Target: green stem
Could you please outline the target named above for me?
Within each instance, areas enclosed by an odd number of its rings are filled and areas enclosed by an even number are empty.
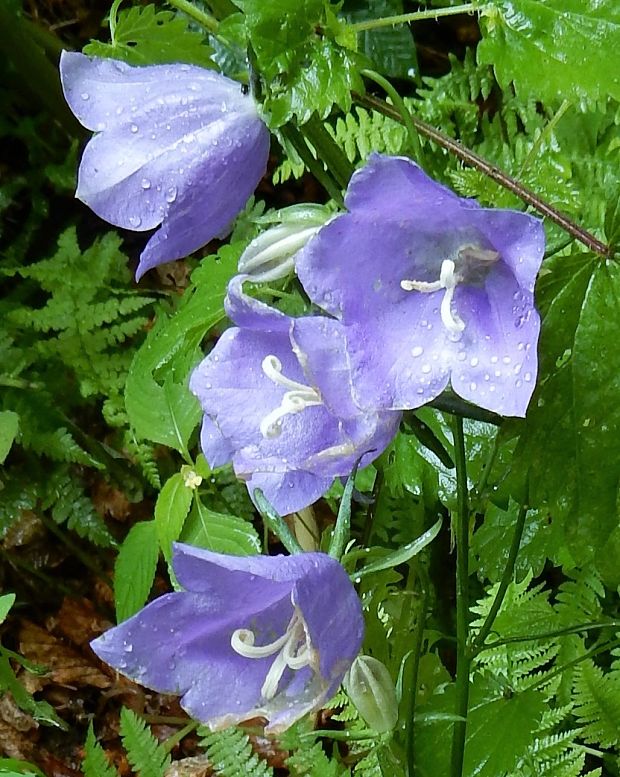
[[[525,505],[520,508],[517,518],[508,557],[499,586],[489,611],[482,626],[473,643],[471,652],[475,655],[479,652],[492,628],[493,624],[502,604],[509,585],[513,578],[514,569],[523,534],[526,516],[529,508]]]
[[[167,0],[167,3],[188,16],[200,25],[210,33],[216,33],[220,24],[216,18],[195,6],[187,0]]]
[[[456,562],[456,625],[457,645],[456,700],[455,715],[462,719],[454,722],[451,757],[451,777],[461,777],[462,773],[466,734],[466,730],[469,695],[469,679],[471,660],[468,648],[469,632],[469,571],[468,567],[469,543],[469,511],[466,460],[465,443],[462,418],[453,416],[453,427],[457,489],[457,503],[455,536],[457,557]]]
[[[407,773],[410,777],[414,775],[415,723],[415,708],[418,686],[419,667],[422,649],[428,597],[428,580],[425,568],[418,562],[411,561],[409,567],[409,576],[413,581],[415,568],[417,580],[420,586],[420,598],[418,612],[415,627],[414,643],[412,649],[412,656],[408,659],[412,665],[405,671],[406,680],[403,684],[405,696],[404,702],[405,748],[406,753]]]
[[[568,100],[564,100],[555,114],[539,134],[528,153],[519,170],[519,176],[521,177],[529,165],[536,157],[545,139],[550,135],[570,106],[571,104]]]
[[[578,664],[587,659],[592,658],[602,653],[609,652],[620,644],[620,639],[615,639],[594,647],[580,656],[558,667],[549,674],[545,674],[538,680],[521,691],[526,692],[535,690],[547,684],[554,678],[563,674],[568,669]]]
[[[415,158],[422,162],[423,160],[423,150],[420,141],[419,135],[413,122],[411,113],[407,108],[401,96],[391,83],[377,72],[365,69],[361,71],[362,75],[372,80],[380,86],[388,94],[394,105],[400,112],[404,126],[406,127]]]
[[[207,0],[207,3],[215,17],[219,19],[224,19],[232,14],[239,13],[239,9],[234,4],[231,0]]]
[[[369,547],[373,528],[374,520],[377,510],[381,491],[384,481],[384,474],[383,467],[377,462],[375,462],[376,474],[372,492],[372,499],[367,509],[362,536],[362,544],[365,548]]]
[[[616,628],[620,627],[620,621],[609,621],[607,622],[578,624],[562,629],[531,635],[516,636],[504,638],[482,645],[479,649],[479,653],[509,644],[534,641],[568,635],[581,633],[585,631],[592,631],[607,628]]]
[[[321,161],[317,160],[313,155],[300,131],[290,123],[280,130],[283,136],[289,141],[301,158],[307,168],[324,188],[330,196],[340,207],[344,207],[344,202],[341,190],[336,183],[329,172],[326,171]]]
[[[43,384],[29,381],[18,378],[12,378],[8,376],[0,376],[0,387],[14,388],[32,390],[37,390],[41,388]]]
[[[414,12],[379,18],[351,24],[349,28],[356,33],[401,24],[413,22],[421,20],[436,19],[443,17],[477,12],[484,8],[475,3],[471,3],[458,6]]]
[[[166,753],[170,753],[174,747],[178,744],[189,734],[197,728],[199,724],[198,721],[190,721],[181,729],[167,739],[163,744],[163,748]]]
[[[355,169],[340,147],[326,129],[323,123],[317,116],[313,116],[304,126],[304,133],[316,151],[319,159],[323,161],[326,167],[331,173],[341,188],[346,188]]]
[[[418,132],[468,165],[477,169],[489,178],[514,194],[564,230],[594,253],[604,258],[610,258],[610,247],[556,209],[533,192],[489,162],[438,129],[412,115],[412,121]],[[397,109],[379,98],[369,95],[354,94],[355,100],[360,104],[402,123],[402,117]]]
[[[488,481],[499,451],[499,434],[496,429],[491,448],[483,466],[480,477],[475,489],[477,506],[480,506]]]

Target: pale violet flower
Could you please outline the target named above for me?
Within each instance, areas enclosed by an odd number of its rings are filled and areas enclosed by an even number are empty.
[[[243,276],[237,276],[230,284],[226,305],[228,316],[239,325],[225,331],[213,349],[191,375],[190,388],[199,399],[204,412],[201,444],[205,456],[212,468],[231,462],[237,476],[245,481],[250,495],[259,487],[276,510],[282,514],[294,512],[311,504],[323,495],[336,477],[348,476],[359,458],[363,467],[385,449],[397,431],[401,414],[396,412],[361,411],[353,401],[351,375],[345,350],[343,327],[337,320],[322,316],[291,318],[244,294],[242,290]]]
[[[59,68],[66,101],[81,123],[96,134],[84,150],[79,170],[76,195],[106,221],[129,230],[146,231],[159,227],[141,254],[137,277],[158,264],[187,256],[216,237],[224,236],[265,172],[269,149],[269,132],[259,117],[253,97],[243,94],[241,85],[211,70],[180,63],[135,67],[118,60],[95,58],[63,51]]]
[[[483,208],[432,180],[411,160],[372,154],[367,165],[353,175],[344,201],[348,212],[329,222],[296,257],[296,271],[311,300],[344,324],[356,400],[361,408],[412,409],[431,401],[450,385],[455,393],[474,404],[504,415],[524,416],[537,376],[537,343],[541,324],[533,299],[535,279],[544,253],[544,233],[541,221],[518,211]]]
[[[292,556],[230,556],[175,543],[172,564],[182,590],[159,597],[129,619],[90,643],[98,656],[120,673],[155,691],[182,695],[181,704],[192,717],[217,730],[258,716],[268,719],[267,733],[278,733],[306,714],[320,708],[333,696],[360,649],[364,628],[360,602],[344,569],[336,560],[324,553],[304,553]]]

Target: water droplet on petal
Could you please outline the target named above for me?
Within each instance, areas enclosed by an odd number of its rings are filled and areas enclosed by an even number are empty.
[[[415,346],[411,351],[412,356],[415,357],[422,355],[424,349],[420,346]]]
[[[522,366],[521,364],[517,364],[513,367],[513,371],[515,375],[518,375],[520,373]]]
[[[129,222],[132,227],[136,228],[140,226],[142,222],[142,220],[140,216],[130,216],[129,218]]]
[[[151,183],[149,179],[145,178],[143,178],[141,182],[142,189],[147,190],[151,188]]]
[[[424,364],[421,369],[422,373],[427,374],[429,374],[432,370],[430,364]]]
[[[165,196],[166,202],[171,203],[172,203],[176,200],[177,194],[177,187],[175,186],[171,186],[167,191]]]
[[[508,356],[504,356],[502,360],[504,364],[510,364],[511,360],[512,359]]]
[[[136,133],[138,132],[138,128],[139,129],[137,124],[133,123],[130,127],[131,132],[135,134]]]
[[[471,367],[475,367],[478,365],[479,361],[480,360],[476,357],[472,357],[470,361],[470,363]]]
[[[88,92],[85,92],[81,93],[81,98],[86,101],[87,99],[88,101],[90,96]]]
[[[475,382],[471,382],[470,385],[470,389],[471,391],[475,391],[477,389],[477,385]]]
[[[524,375],[524,379],[526,382],[530,382],[532,378],[532,374],[530,372],[526,372]]]
[[[490,362],[493,364],[495,364],[498,362],[498,358],[497,356],[493,356],[490,358]]]

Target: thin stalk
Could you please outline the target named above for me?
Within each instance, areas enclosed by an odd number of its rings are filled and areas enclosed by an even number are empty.
[[[219,23],[216,18],[197,7],[187,0],[167,0],[168,4],[187,15],[210,33],[216,33],[219,27]]]
[[[340,147],[326,129],[322,121],[315,114],[304,126],[304,133],[316,151],[318,155],[341,188],[346,188],[355,169]]]
[[[469,571],[468,567],[469,545],[469,511],[465,443],[462,418],[453,415],[453,427],[457,490],[457,504],[455,536],[457,557],[456,562],[456,623],[457,645],[456,694],[455,715],[463,719],[454,722],[451,757],[451,777],[461,777],[462,773],[465,744],[469,693],[469,681],[471,658],[468,648],[469,634]]]
[[[0,387],[16,388],[20,389],[35,390],[41,389],[43,384],[18,378],[13,378],[6,376],[2,376],[0,379]]]
[[[189,734],[197,728],[199,724],[198,721],[191,721],[184,726],[184,727],[168,738],[166,740],[163,744],[163,748],[166,753],[170,753],[174,747],[178,744]]]
[[[592,658],[602,653],[611,651],[620,644],[620,639],[615,639],[594,647],[580,656],[558,667],[552,672],[543,676],[537,681],[525,688],[522,692],[526,692],[534,690],[545,685],[554,678],[563,674],[568,669],[578,664],[587,659]]]
[[[544,140],[549,136],[571,105],[570,101],[565,99],[549,122],[545,126],[536,139],[523,162],[519,171],[519,175],[522,175],[532,161],[536,158]]]
[[[489,611],[481,628],[474,640],[471,652],[475,655],[479,652],[486,638],[491,631],[493,624],[502,604],[509,585],[513,578],[514,569],[523,534],[526,516],[529,508],[525,505],[520,508],[516,521],[508,557],[496,594]]]
[[[620,628],[620,621],[607,621],[609,622],[576,624],[572,626],[562,629],[545,632],[533,635],[516,636],[499,639],[493,642],[480,646],[478,653],[479,653],[509,644],[534,641],[590,631],[607,628]]]
[[[594,253],[604,258],[610,258],[610,248],[585,229],[578,225],[526,187],[477,154],[444,133],[416,117],[412,115],[412,121],[419,133],[454,155],[463,162],[479,170],[492,180],[508,190],[559,226]],[[396,108],[375,96],[354,94],[355,100],[360,104],[402,123],[402,118]]]
[[[290,123],[280,130],[282,134],[293,146],[301,158],[305,165],[327,192],[330,196],[340,207],[344,207],[344,202],[341,191],[329,172],[326,171],[321,162],[314,157],[300,131]]]
[[[369,20],[352,24],[348,27],[355,32],[360,32],[423,20],[436,19],[443,17],[477,12],[485,8],[475,3],[464,4],[464,5],[414,12]]]
[[[411,658],[409,658],[410,666],[405,675],[407,679],[403,684],[403,688],[408,691],[404,700],[405,746],[407,769],[408,777],[414,777],[414,759],[415,737],[414,725],[415,721],[415,705],[418,686],[419,666],[422,650],[428,598],[428,581],[425,568],[420,564],[412,561],[409,566],[409,575],[413,579],[414,568],[416,572],[415,576],[420,586],[420,598]]]
[[[362,75],[372,80],[380,86],[388,95],[396,108],[400,111],[403,123],[407,130],[409,138],[414,154],[415,158],[422,162],[424,154],[417,130],[412,120],[412,116],[399,93],[390,82],[378,73],[372,70],[361,70]]]
[[[362,538],[362,543],[363,547],[368,547],[370,543],[375,515],[376,513],[381,490],[384,482],[384,474],[383,469],[378,463],[374,463],[377,468],[377,472],[373,486],[372,495],[372,500],[368,506],[365,519]]]
[[[476,486],[476,492],[477,502],[479,503],[486,488],[488,480],[499,451],[499,438],[498,429],[495,433],[490,451],[483,466],[479,480]]]

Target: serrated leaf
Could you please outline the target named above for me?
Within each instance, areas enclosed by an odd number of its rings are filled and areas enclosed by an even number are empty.
[[[120,623],[135,614],[145,603],[150,592],[155,576],[159,552],[159,545],[154,521],[137,523],[131,528],[120,549],[116,560],[114,572],[114,589],[117,621]]]
[[[171,762],[171,758],[162,745],[157,741],[144,721],[134,712],[126,707],[121,708],[120,722],[121,736],[131,765],[140,777],[164,777],[165,773]]]
[[[8,410],[0,412],[0,465],[4,462],[11,448],[17,434],[19,426],[19,416],[13,412]]]
[[[196,498],[185,527],[182,538],[185,542],[217,552],[235,555],[252,555],[261,552],[260,539],[253,525],[241,518],[213,511],[206,507],[199,498]]]
[[[620,100],[620,4],[614,0],[494,0],[481,14],[483,39],[478,46],[478,61],[483,64],[493,64],[499,84],[504,88],[512,81],[520,97],[533,97],[550,102],[564,99],[593,102],[609,95]]]
[[[175,473],[164,485],[156,502],[154,514],[155,524],[160,546],[166,560],[170,562],[171,554],[171,543],[179,539],[192,502],[193,492],[185,483],[181,473]]]
[[[206,43],[204,36],[199,32],[188,29],[187,20],[172,12],[158,10],[153,4],[142,7],[137,6],[121,11],[118,15],[114,29],[114,40],[109,44],[94,40],[84,48],[84,53],[90,56],[105,57],[119,59],[134,65],[144,65],[179,62],[195,64],[207,68],[213,68],[214,64],[210,57],[212,50]]]
[[[189,437],[200,419],[201,413],[197,399],[191,394],[187,386],[190,371],[200,358],[199,346],[206,332],[224,318],[223,302],[228,281],[236,271],[237,254],[233,251],[221,251],[221,260],[206,259],[192,276],[195,285],[193,291],[186,293],[184,301],[177,313],[170,318],[161,315],[132,361],[125,387],[125,405],[136,437],[169,446],[185,455]]]

